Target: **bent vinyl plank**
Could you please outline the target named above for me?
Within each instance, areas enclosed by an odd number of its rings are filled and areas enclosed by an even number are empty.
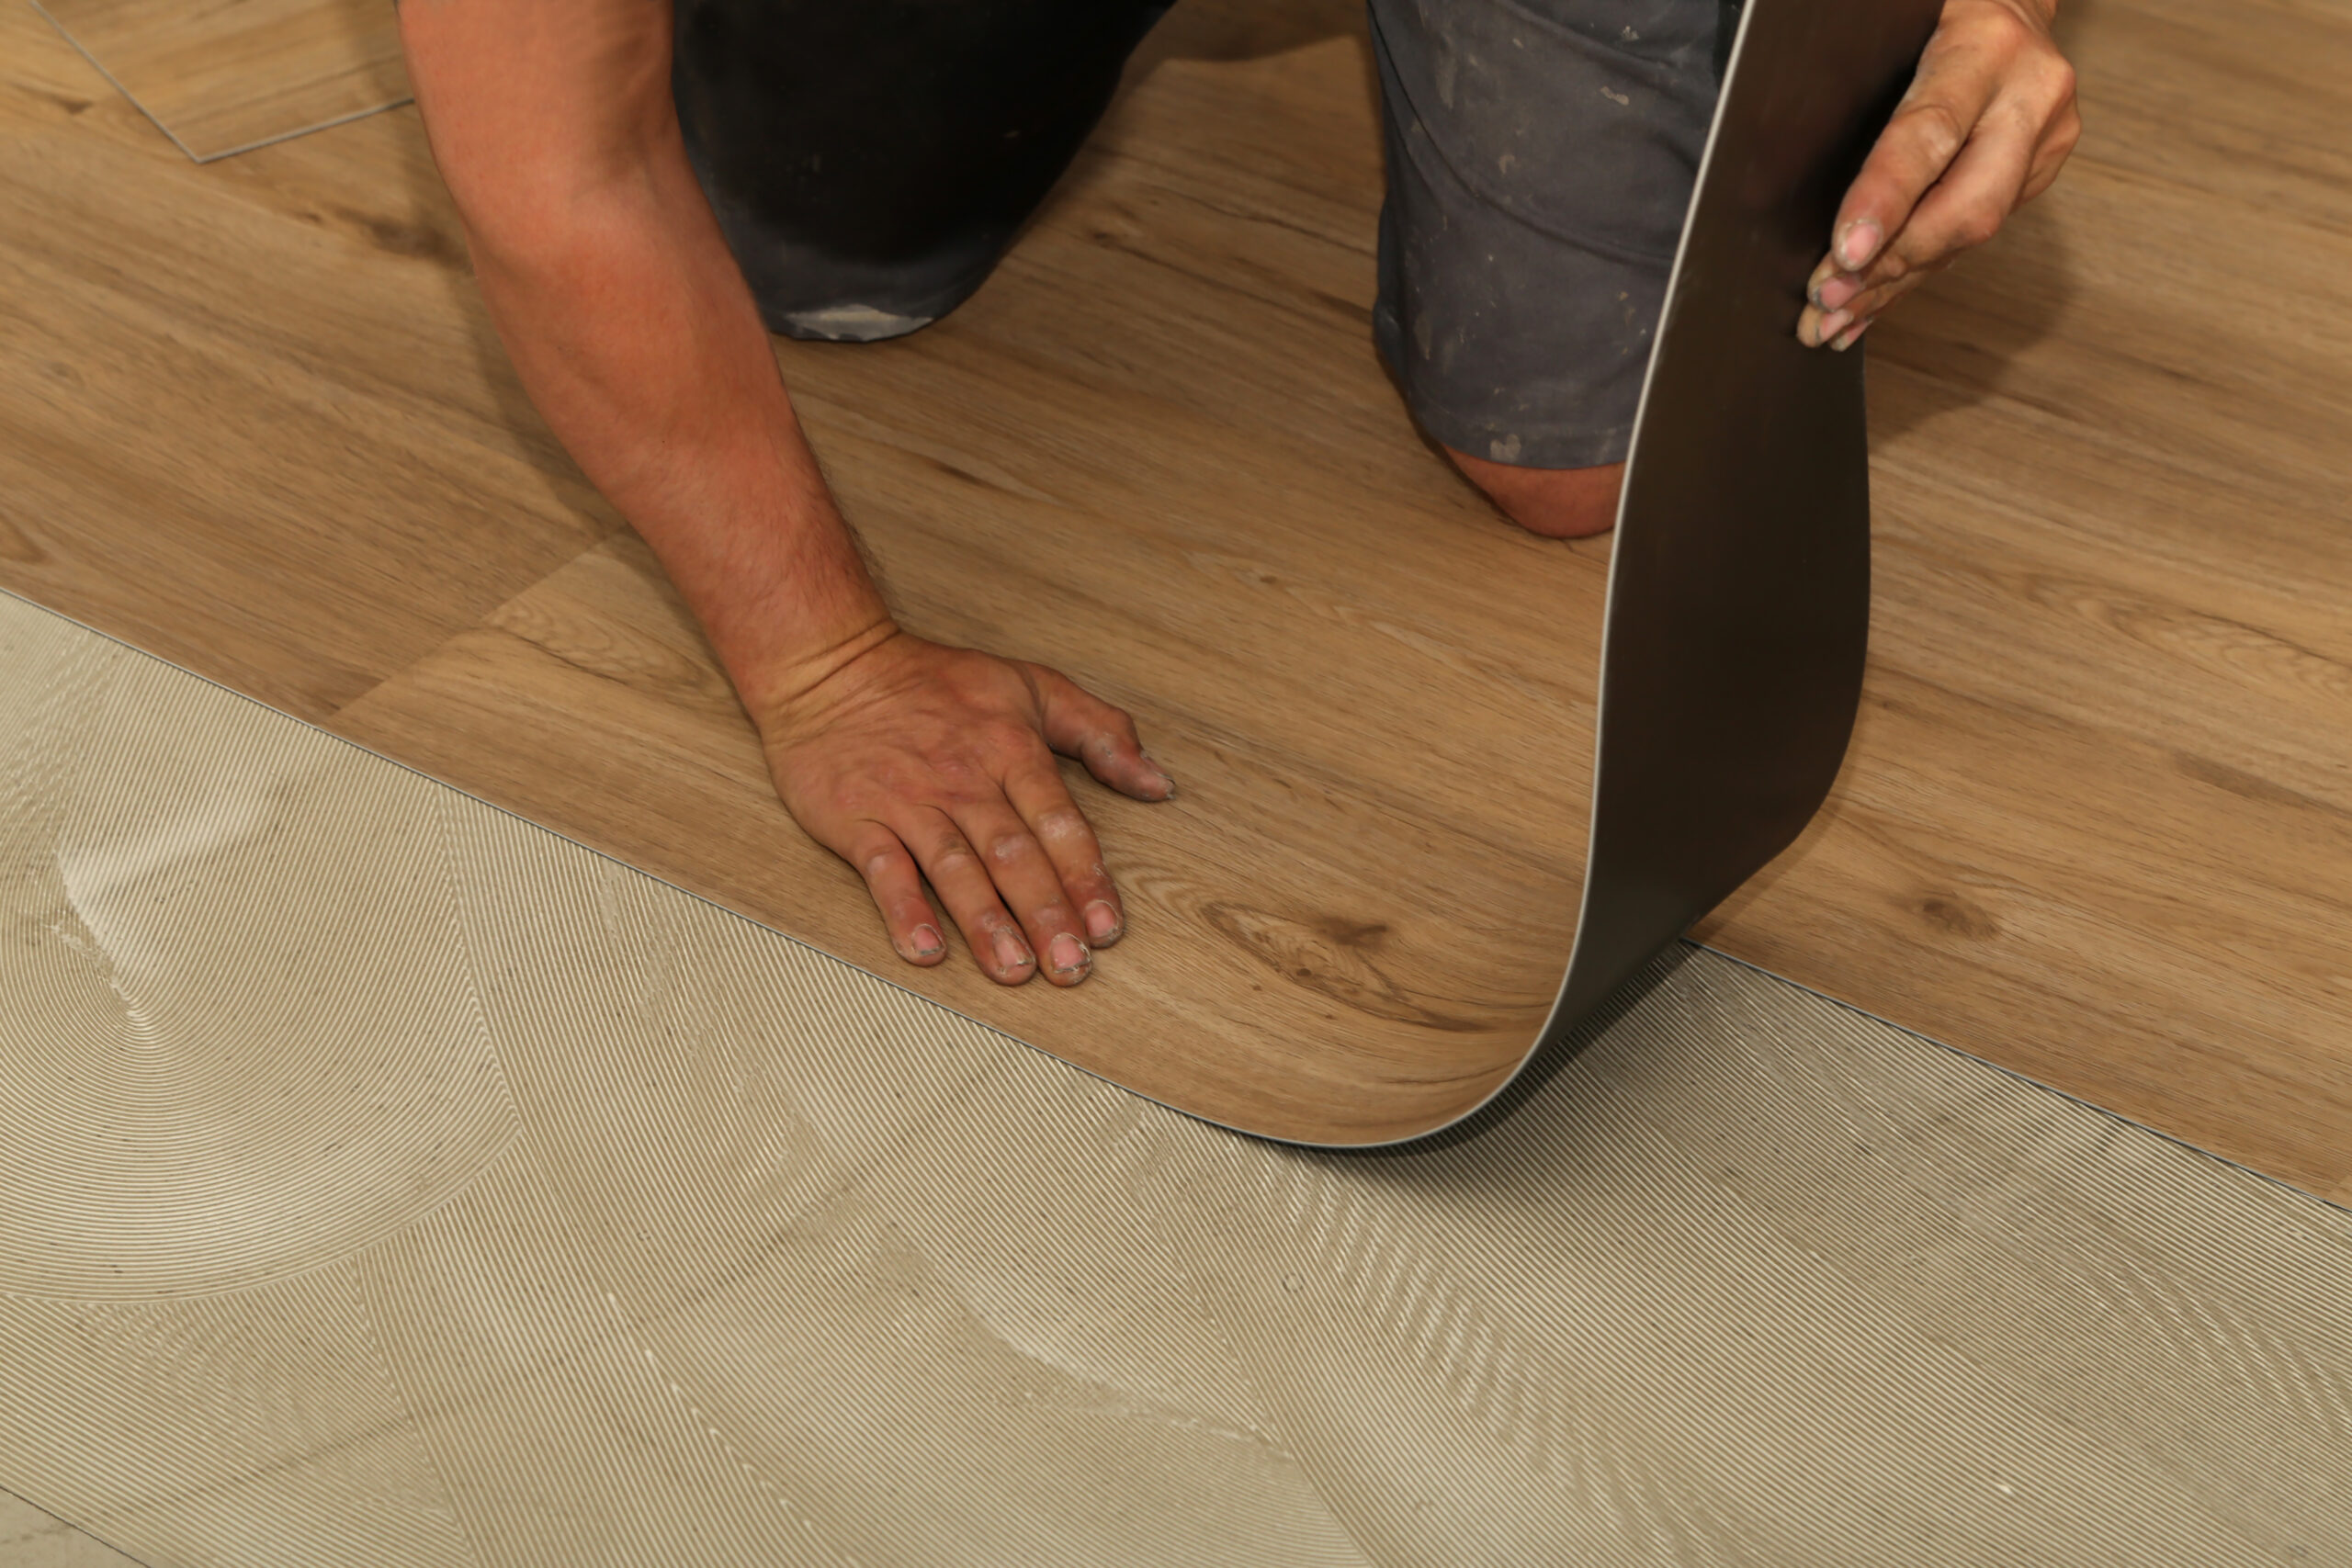
[[[403,104],[411,96],[391,0],[222,0],[192,6],[182,0],[30,0],[106,76],[189,156],[202,163]]]
[[[1464,927],[1423,934],[1406,921],[1447,898],[1515,915],[1528,889],[1463,874],[1492,858],[1443,807],[1422,837],[1436,863],[1374,840],[1375,860],[1316,865],[1353,919],[1203,897],[1185,912],[1297,989],[1270,997],[1257,965],[1187,974],[1190,986],[1154,987],[1131,1028],[1095,1013],[1085,1034],[1031,1013],[1023,1036],[1126,1088],[1238,1130],[1301,1143],[1352,1146],[1421,1137],[1469,1118],[1546,1048],[1557,1053],[1613,990],[1795,837],[1835,778],[1858,697],[1868,615],[1868,481],[1860,361],[1806,353],[1789,337],[1788,302],[1801,299],[1814,245],[1933,26],[1932,6],[1807,9],[1759,1],[1746,11],[1661,324],[1634,442],[1607,601],[1596,760],[1589,854],[1573,925],[1566,966],[1537,959],[1533,975],[1497,973],[1498,944],[1461,956]],[[1184,733],[1220,725],[1219,696],[1250,679],[1211,653],[1235,651],[1235,630],[1158,650],[1136,626],[1122,639],[1210,682],[1161,757],[1210,788],[1182,797],[1248,823],[1166,863],[1169,877],[1249,887],[1249,873],[1331,840],[1329,817],[1245,811],[1218,799],[1233,756],[1188,758]],[[1442,690],[1345,694],[1352,671],[1302,683],[1332,705],[1295,724],[1397,720]],[[1036,604],[1037,593],[937,536],[923,554],[978,605]],[[1193,554],[1208,540],[1177,520],[1132,525],[1120,565],[1132,572],[1143,550]],[[1077,537],[1030,522],[1026,547],[1051,561],[1085,548]],[[576,688],[597,664],[560,654],[532,685]],[[1501,726],[1532,727],[1550,716],[1506,690],[1493,707]],[[1050,510],[1069,473],[1042,474],[1018,498],[1030,514]],[[1579,645],[1573,595],[1556,607],[1550,642],[1568,653]],[[1416,974],[1414,945],[1453,960],[1446,973]],[[347,732],[364,734],[377,694],[341,715]],[[616,579],[612,553],[563,577]],[[1266,766],[1261,784],[1295,784],[1313,771]],[[676,748],[686,739],[647,723],[638,741]],[[1122,872],[1147,894],[1159,892],[1149,862]],[[508,696],[487,722],[519,741]],[[1550,982],[1558,992],[1538,1022],[1528,993]],[[496,628],[545,650],[520,615]],[[1286,660],[1271,646],[1246,650],[1260,671]],[[1400,795],[1430,793],[1408,774],[1381,781]],[[1023,634],[1007,624],[983,628],[991,647]],[[462,674],[424,699],[456,705]],[[1812,73],[1801,101],[1786,92],[1801,67]],[[1413,731],[1442,747],[1442,717]],[[703,712],[726,700],[701,682]],[[516,651],[487,637],[483,660]],[[977,1016],[1003,1016],[984,994]],[[578,704],[543,701],[547,717]]]
[[[19,600],[0,595],[0,1483],[139,1561],[199,1563],[1372,1564],[1851,1562],[2159,1565],[2352,1562],[2352,1215],[1699,948],[1677,948],[1599,1020],[1549,1089],[1479,1138],[1350,1156],[1238,1138],[1135,1097],[768,929]]]
[[[1710,941],[2321,1191],[2352,1175],[2338,972],[2352,854],[2340,832],[2340,561],[2324,508],[2346,449],[2326,337],[2285,323],[2343,319],[2341,240],[2324,221],[2341,173],[2312,128],[2344,35],[2320,10],[2258,6],[2220,42],[2194,12],[2151,3],[2084,6],[2075,42],[2098,113],[2124,121],[1997,245],[1872,333],[1879,605],[1853,761],[1814,832],[1707,928]],[[1360,63],[1340,40],[1266,61],[1166,60],[1114,116],[1068,191],[972,307],[917,341],[864,351],[783,350],[820,450],[916,626],[1053,660],[1136,708],[1189,786],[1180,812],[1156,815],[1091,795],[1140,918],[1084,994],[999,996],[960,971],[916,982],[1032,1041],[1122,1037],[1180,1058],[1182,1036],[1266,1018],[1292,1039],[1385,1011],[1525,1039],[1568,942],[1588,766],[1591,649],[1563,647],[1563,626],[1598,626],[1602,546],[1559,549],[1511,537],[1414,445],[1364,343],[1377,153]],[[405,110],[197,170],[160,145],[51,35],[16,28],[6,55],[9,195],[31,220],[0,227],[26,288],[0,402],[17,460],[0,492],[0,567],[8,583],[895,975],[853,876],[808,847],[765,796],[755,751],[691,629],[524,407],[472,301],[453,223]],[[2258,242],[2294,310],[2252,315],[2197,281]],[[2175,100],[2227,104],[2143,156]],[[103,260],[161,243],[178,265],[139,272]],[[177,356],[161,378],[130,373],[153,353]],[[2233,370],[2252,333],[2265,374]],[[48,245],[51,209],[83,215]]]

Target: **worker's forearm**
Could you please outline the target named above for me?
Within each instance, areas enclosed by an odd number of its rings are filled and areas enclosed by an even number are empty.
[[[680,150],[606,180],[469,223],[481,289],[498,330],[535,402],[583,470],[650,543],[695,614],[755,718],[783,703],[894,629],[800,432],[763,324]]]

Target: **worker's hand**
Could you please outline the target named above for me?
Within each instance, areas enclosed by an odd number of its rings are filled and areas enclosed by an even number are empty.
[[[1131,717],[1050,669],[895,633],[760,718],[766,756],[781,798],[803,828],[863,874],[897,951],[911,964],[933,965],[945,956],[941,921],[922,884],[925,875],[986,973],[1007,986],[1024,982],[1043,962],[1050,982],[1075,986],[1089,974],[1093,950],[1118,940],[1125,916],[1094,833],[1065,786],[1053,753],[1078,758],[1101,783],[1146,802],[1170,798],[1175,785],[1143,751]]]
[[[1948,0],[1911,86],[1847,195],[1833,226],[1831,250],[1813,274],[1797,335],[1808,346],[1850,347],[1888,304],[1996,233],[2010,212],[2049,186],[2080,136],[2074,73],[2050,36],[2056,0]]]

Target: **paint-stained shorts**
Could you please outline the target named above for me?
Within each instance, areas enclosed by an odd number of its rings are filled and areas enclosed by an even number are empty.
[[[1623,457],[1652,338],[1736,14],[1729,0],[1369,0],[1388,151],[1374,334],[1424,429],[1455,449],[1525,467],[1581,468]],[[771,329],[797,336],[863,341],[903,334],[944,315],[978,288],[1107,106],[1127,56],[1167,7],[1153,0],[679,0],[675,97],[696,170]]]

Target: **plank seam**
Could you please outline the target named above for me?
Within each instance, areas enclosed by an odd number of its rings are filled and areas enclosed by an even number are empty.
[[[134,94],[60,21],[37,0],[26,0],[79,55],[195,164],[208,164],[288,141],[333,129],[414,103],[413,94],[322,121],[317,121],[209,153],[198,153]]]
[[[193,162],[204,162],[162,118],[150,109],[54,17],[37,0],[28,0],[28,4],[53,28],[77,53],[177,148]]]

